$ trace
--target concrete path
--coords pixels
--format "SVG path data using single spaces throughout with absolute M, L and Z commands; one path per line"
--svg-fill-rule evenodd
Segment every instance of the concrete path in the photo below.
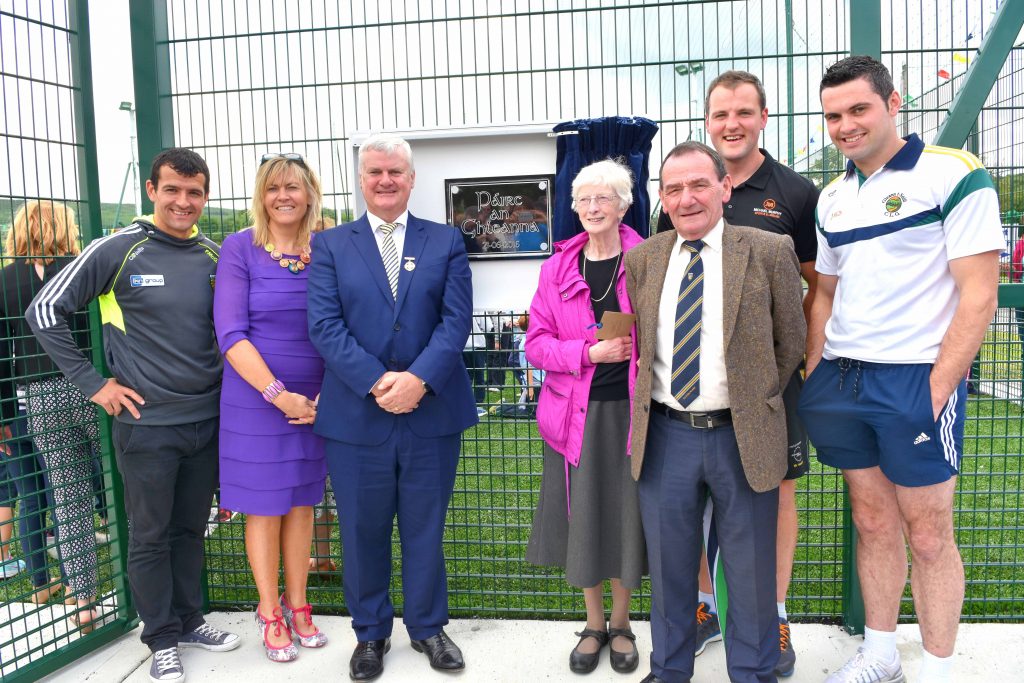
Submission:
M 633 623 L 641 653 L 641 666 L 635 674 L 624 676 L 613 672 L 605 655 L 597 671 L 583 678 L 568 671 L 567 657 L 576 640 L 572 633 L 584 624 L 573 622 L 488 620 L 453 620 L 446 630 L 461 647 L 467 659 L 467 668 L 461 675 L 444 675 L 429 668 L 425 656 L 413 651 L 399 622 L 380 683 L 449 683 L 563 681 L 581 683 L 637 683 L 648 673 L 646 658 L 650 651 L 649 623 Z M 355 642 L 347 617 L 319 617 L 316 622 L 332 640 L 323 650 L 302 650 L 296 663 L 278 664 L 266 660 L 250 613 L 215 613 L 208 616 L 210 624 L 242 634 L 243 645 L 229 654 L 190 649 L 182 652 L 188 682 L 241 683 L 311 683 L 348 681 L 347 663 Z M 1004 683 L 1024 680 L 1024 625 L 969 624 L 961 626 L 957 649 L 956 682 L 993 681 Z M 64 683 L 148 683 L 149 652 L 139 641 L 138 630 L 43 680 Z M 793 623 L 792 634 L 798 657 L 796 672 L 786 683 L 818 683 L 856 651 L 861 639 L 847 636 L 839 627 Z M 694 683 L 727 683 L 723 645 L 715 642 L 697 659 Z M 915 682 L 920 659 L 919 631 L 914 625 L 899 628 L 899 647 L 909 682 Z

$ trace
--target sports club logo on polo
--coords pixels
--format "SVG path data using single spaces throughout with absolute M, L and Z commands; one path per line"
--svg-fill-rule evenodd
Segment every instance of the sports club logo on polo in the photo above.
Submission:
M 901 193 L 893 193 L 884 198 L 884 205 L 885 215 L 888 217 L 900 216 L 899 212 L 906 200 L 906 196 Z
M 164 276 L 161 274 L 150 275 L 138 274 L 132 274 L 129 281 L 131 287 L 145 287 L 164 286 Z

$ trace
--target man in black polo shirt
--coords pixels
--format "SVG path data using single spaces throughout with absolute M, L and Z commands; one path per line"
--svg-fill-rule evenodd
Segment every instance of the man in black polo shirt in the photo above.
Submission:
M 816 256 L 815 209 L 819 192 L 812 182 L 778 162 L 758 146 L 760 135 L 767 123 L 768 113 L 764 88 L 756 75 L 742 71 L 726 71 L 710 83 L 705 104 L 706 126 L 710 142 L 723 158 L 733 184 L 732 195 L 724 207 L 724 219 L 734 225 L 748 226 L 789 235 L 793 240 L 802 275 L 809 288 L 803 304 L 806 318 L 813 298 L 816 284 L 815 260 Z M 776 563 L 777 603 L 780 628 L 780 657 L 776 672 L 780 676 L 789 676 L 794 672 L 795 654 L 791 643 L 785 601 L 792 571 L 798 528 L 795 496 L 796 480 L 809 471 L 807 433 L 795 413 L 803 378 L 799 369 L 783 392 L 788 430 L 789 470 L 780 487 Z M 702 563 L 700 580 L 701 604 L 698 609 L 698 654 L 707 643 L 721 638 L 707 563 Z M 658 232 L 672 226 L 663 212 L 659 218 Z

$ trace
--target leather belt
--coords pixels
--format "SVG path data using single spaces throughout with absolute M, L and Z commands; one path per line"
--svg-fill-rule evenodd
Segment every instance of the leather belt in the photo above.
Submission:
M 691 412 L 676 410 L 653 400 L 650 405 L 652 411 L 666 416 L 671 419 L 685 423 L 696 429 L 713 429 L 732 424 L 732 417 L 730 409 L 725 409 L 707 412 Z

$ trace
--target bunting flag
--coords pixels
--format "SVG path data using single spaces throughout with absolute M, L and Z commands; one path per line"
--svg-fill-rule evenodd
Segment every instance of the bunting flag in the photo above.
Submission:
M 937 73 L 937 75 L 941 78 L 946 79 L 950 79 L 951 75 L 949 71 L 945 69 L 939 69 Z
M 967 56 L 961 53 L 954 53 L 952 57 L 953 61 L 958 63 L 967 64 L 968 60 Z

